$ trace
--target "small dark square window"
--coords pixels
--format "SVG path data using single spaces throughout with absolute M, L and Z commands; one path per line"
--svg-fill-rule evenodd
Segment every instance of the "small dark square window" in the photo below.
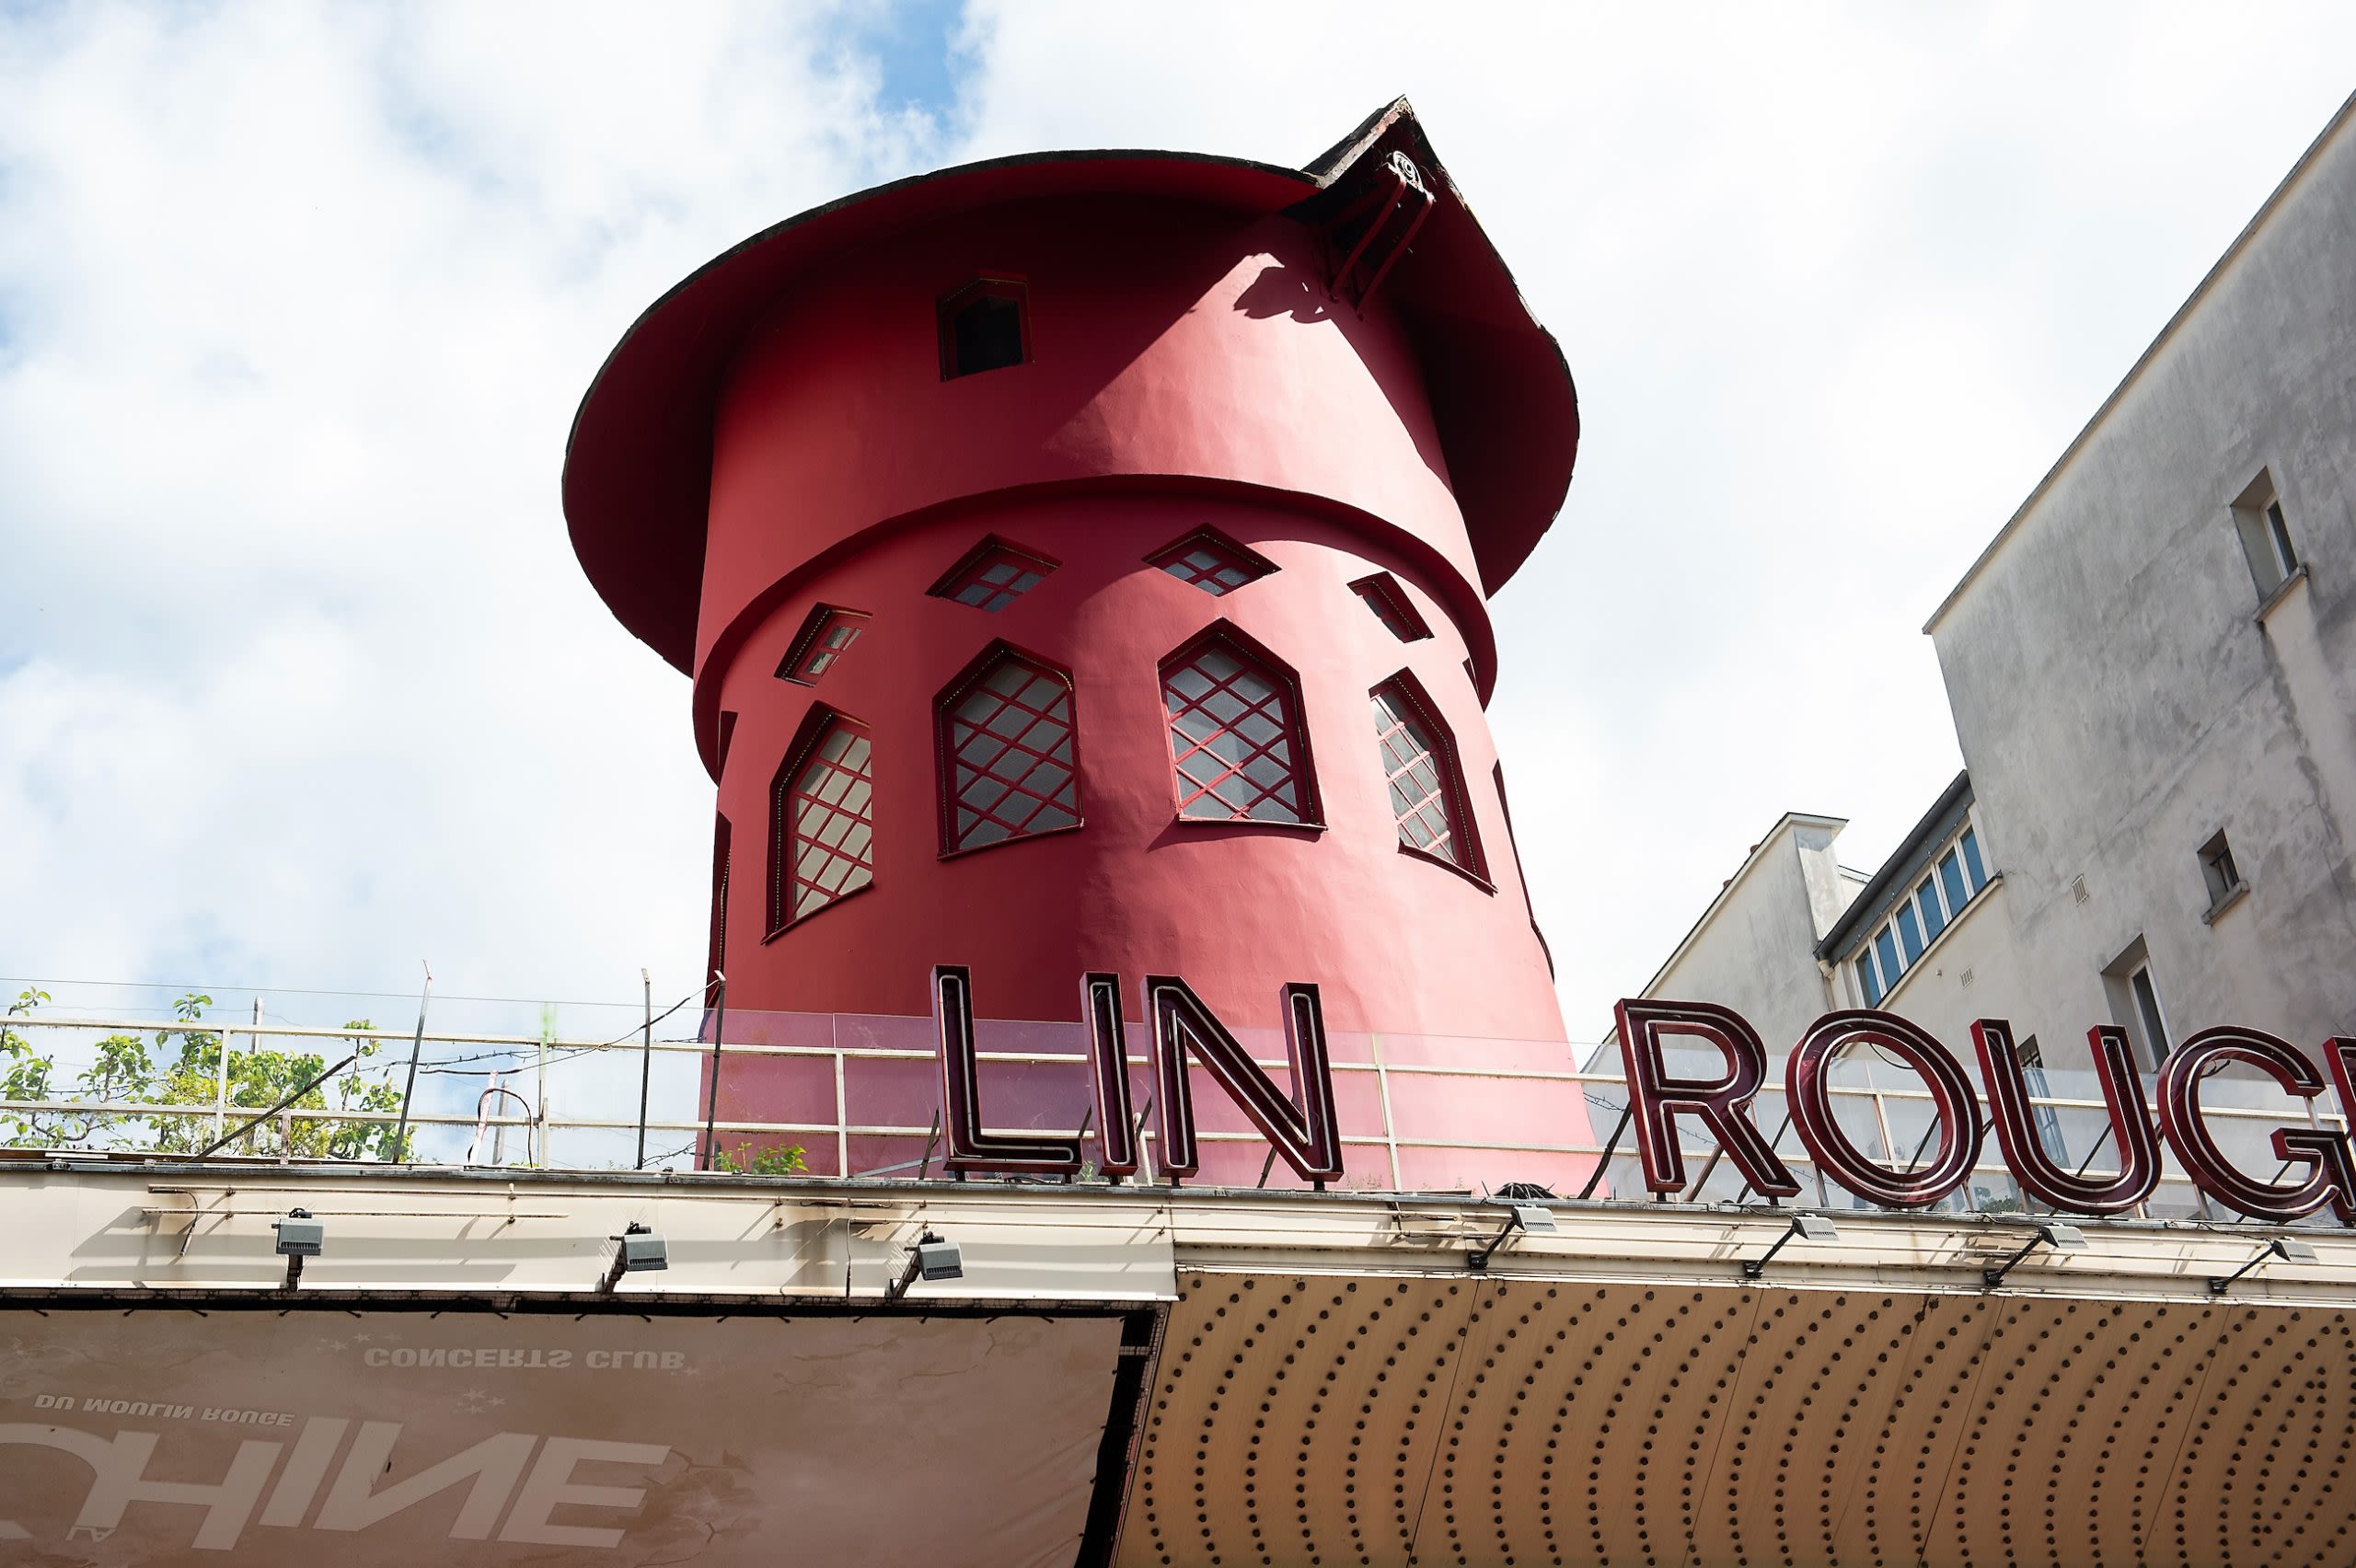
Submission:
M 938 307 L 941 366 L 942 380 L 1022 364 L 1030 360 L 1026 290 L 1021 282 L 981 278 L 941 300 Z

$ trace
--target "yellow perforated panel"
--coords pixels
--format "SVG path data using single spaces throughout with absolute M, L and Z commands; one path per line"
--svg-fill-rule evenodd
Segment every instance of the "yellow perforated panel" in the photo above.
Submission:
M 1204 1564 L 1620 1564 L 1800 1568 L 1804 1565 L 2312 1564 L 2338 1568 L 2356 1560 L 2356 1486 L 2341 1485 L 2356 1428 L 2356 1335 L 2343 1312 L 2308 1309 L 2024 1297 L 1446 1277 L 1227 1274 L 1183 1274 L 1140 1441 L 1119 1559 L 1123 1568 Z

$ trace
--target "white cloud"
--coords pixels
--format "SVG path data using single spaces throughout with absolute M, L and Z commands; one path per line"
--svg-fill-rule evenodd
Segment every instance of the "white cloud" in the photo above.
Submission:
M 1958 765 L 1923 618 L 2338 104 L 2356 20 L 2331 7 L 1717 8 L 1124 6 L 980 6 L 968 14 L 969 95 L 954 135 L 885 96 L 860 6 L 72 9 L 0 24 L 0 971 L 405 989 L 424 953 L 450 991 L 631 997 L 641 962 L 679 992 L 700 959 L 710 791 L 687 742 L 685 683 L 616 628 L 572 564 L 555 496 L 566 424 L 599 359 L 641 306 L 712 253 L 791 212 L 931 163 L 1045 145 L 1163 144 L 1298 161 L 1403 89 L 1571 359 L 1588 421 L 1579 476 L 1556 534 L 1497 605 L 1506 680 L 1493 714 L 1575 1036 L 1647 974 L 1758 835 L 1786 807 L 1852 814 L 1852 859 L 1871 864 Z
M 2340 103 L 2356 17 L 2332 6 L 1357 6 L 1346 14 L 1235 5 L 1189 7 L 1183 28 L 1157 10 L 1027 2 L 993 6 L 976 136 L 987 151 L 1054 144 L 1180 144 L 1279 160 L 1305 158 L 1388 97 L 1404 91 L 1572 365 L 1585 420 L 1579 470 L 1554 533 L 1496 605 L 1504 676 L 1491 716 L 1513 786 L 1520 843 L 1575 1039 L 1603 1032 L 1612 998 L 1641 986 L 1761 833 L 1787 808 L 1850 815 L 1847 858 L 1875 866 L 1960 766 L 1934 655 L 1920 624 Z M 2266 60 L 2262 86 L 2225 60 Z
M 629 997 L 641 962 L 684 990 L 701 960 L 710 790 L 688 744 L 686 684 L 616 628 L 572 564 L 556 496 L 572 409 L 606 351 L 642 306 L 699 259 L 788 213 L 932 161 L 930 122 L 872 107 L 873 64 L 843 52 L 834 9 L 494 7 L 373 12 L 260 5 L 185 10 L 99 8 L 17 19 L 0 42 L 0 527 L 6 535 L 7 624 L 0 629 L 0 929 L 6 973 L 297 986 L 411 986 L 422 952 L 452 991 Z

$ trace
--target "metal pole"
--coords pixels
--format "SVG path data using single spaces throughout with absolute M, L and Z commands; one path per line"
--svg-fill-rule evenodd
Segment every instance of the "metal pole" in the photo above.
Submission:
M 1633 1101 L 1630 1106 L 1624 1108 L 1613 1133 L 1605 1145 L 1595 1170 L 1578 1194 L 1580 1200 L 1590 1198 L 1602 1180 L 1622 1136 L 1627 1129 L 1633 1112 Z
M 421 960 L 425 974 L 418 1019 L 396 1133 L 391 1153 L 396 1161 L 401 1161 L 406 1152 L 406 1138 L 426 1018 L 432 981 L 430 963 Z
M 652 1059 L 652 1001 L 651 980 L 648 970 L 642 966 L 641 971 L 645 1009 L 642 1040 L 641 1093 L 639 1119 L 636 1169 L 642 1170 L 644 1165 Z
M 360 1058 L 356 1051 L 301 1085 L 275 1104 L 247 1121 L 189 1158 L 192 1160 L 202 1160 L 254 1127 L 284 1111 L 303 1096 Z
M 714 1132 L 722 1037 L 724 1031 L 726 982 L 723 973 L 714 970 L 712 983 L 716 989 L 714 1032 L 707 1097 L 707 1114 L 704 1134 L 703 1169 L 709 1170 L 713 1168 L 717 1151 Z
M 230 1043 L 228 1032 L 225 1029 L 218 1037 L 218 1052 L 215 1103 L 213 1132 L 217 1140 L 225 1127 L 225 1113 L 228 1075 L 228 1056 Z M 259 999 L 255 1007 L 259 1013 Z

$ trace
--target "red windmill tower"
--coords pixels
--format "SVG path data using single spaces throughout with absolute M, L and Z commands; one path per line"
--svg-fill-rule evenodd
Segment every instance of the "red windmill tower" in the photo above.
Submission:
M 1401 99 L 1302 170 L 1188 154 L 1084 151 L 995 160 L 894 183 L 790 219 L 710 262 L 648 309 L 610 354 L 575 420 L 563 497 L 578 557 L 621 622 L 693 679 L 695 734 L 719 790 L 711 946 L 732 1012 L 923 1017 L 934 963 L 969 965 L 981 1013 L 998 1020 L 1071 1020 L 1081 972 L 1179 975 L 1235 1024 L 1274 1025 L 1282 985 L 1316 982 L 1338 1060 L 1376 1034 L 1441 1069 L 1565 1059 L 1549 963 L 1530 917 L 1484 706 L 1496 669 L 1486 603 L 1551 525 L 1572 471 L 1578 417 L 1566 367 Z M 1409 1091 L 1438 1130 L 1528 1101 L 1507 1079 L 1434 1079 Z M 732 1064 L 723 1115 L 773 1118 L 793 1091 L 778 1077 Z M 1445 1153 L 1426 1147 L 1395 1176 L 1407 1186 L 1467 1184 Z M 1586 1132 L 1573 1095 L 1553 1134 L 1565 1143 Z

